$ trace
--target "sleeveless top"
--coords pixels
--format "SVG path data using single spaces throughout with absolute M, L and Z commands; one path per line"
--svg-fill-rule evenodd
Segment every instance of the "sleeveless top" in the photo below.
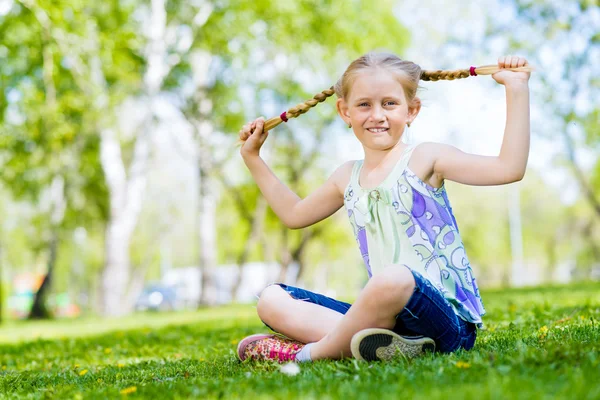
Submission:
M 392 171 L 379 186 L 369 189 L 360 187 L 359 176 L 364 160 L 355 161 L 349 183 L 344 192 L 344 202 L 369 278 L 385 267 L 391 264 L 405 265 L 412 270 L 416 271 L 431 282 L 451 304 L 456 314 L 466 321 L 482 325 L 481 317 L 485 312 L 480 296 L 448 198 L 444 184 L 439 188 L 435 188 L 422 181 L 407 166 L 416 144 L 406 148 Z

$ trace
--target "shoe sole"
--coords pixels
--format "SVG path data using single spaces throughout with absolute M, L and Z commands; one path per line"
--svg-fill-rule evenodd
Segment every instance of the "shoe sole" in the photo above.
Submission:
M 259 340 L 265 338 L 275 336 L 272 334 L 256 334 L 249 336 L 241 340 L 237 347 L 237 352 L 238 358 L 242 361 L 246 360 L 245 359 L 243 352 L 247 345 L 257 340 Z
M 421 355 L 426 351 L 435 351 L 435 343 L 431 338 L 423 337 L 419 337 L 405 338 L 389 330 L 383 329 L 373 328 L 360 331 L 354 335 L 351 341 L 351 351 L 353 356 L 358 360 L 371 361 L 376 361 L 380 360 L 387 361 L 398 358 L 399 352 L 401 357 L 408 358 L 413 358 Z

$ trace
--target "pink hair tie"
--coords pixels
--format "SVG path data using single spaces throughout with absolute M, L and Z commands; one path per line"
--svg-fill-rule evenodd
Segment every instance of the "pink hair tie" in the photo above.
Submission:
M 284 111 L 280 116 L 281 119 L 285 122 L 289 121 L 288 120 L 288 119 L 286 115 L 287 111 Z
M 477 76 L 476 72 L 475 71 L 476 67 L 472 66 L 470 68 L 470 76 Z

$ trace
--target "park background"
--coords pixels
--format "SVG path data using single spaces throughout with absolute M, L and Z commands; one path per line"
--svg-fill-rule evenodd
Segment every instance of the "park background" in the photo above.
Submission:
M 600 156 L 600 6 L 597 0 L 366 1 L 356 0 L 239 1 L 227 0 L 0 0 L 0 398 L 119 398 L 130 395 L 145 398 L 427 398 L 600 398 L 597 372 L 600 364 Z M 496 63 L 501 55 L 523 55 L 535 69 L 530 79 L 532 140 L 528 170 L 522 182 L 496 187 L 446 186 L 488 314 L 473 351 L 371 364 L 349 360 L 320 362 L 295 368 L 237 362 L 234 345 L 244 336 L 265 330 L 254 309 L 256 294 L 269 282 L 280 280 L 352 301 L 368 278 L 344 211 L 306 230 L 287 230 L 269 209 L 242 162 L 235 143 L 242 124 L 259 116 L 271 117 L 331 86 L 352 60 L 371 50 L 389 50 L 428 69 L 459 69 Z M 422 82 L 423 109 L 406 136 L 407 142 L 440 141 L 473 153 L 497 155 L 505 123 L 505 90 L 487 75 L 449 82 Z M 333 98 L 272 131 L 262 155 L 284 182 L 302 197 L 322 183 L 341 162 L 362 157 L 359 143 L 336 116 Z
M 235 138 L 243 123 L 259 116 L 272 117 L 334 84 L 351 60 L 370 50 L 388 50 L 419 64 L 425 69 L 456 69 L 495 63 L 500 55 L 523 55 L 536 69 L 530 81 L 532 143 L 527 174 L 520 183 L 499 187 L 447 186 L 470 261 L 481 287 L 504 287 L 600 278 L 600 99 L 600 15 L 597 1 L 496 1 L 466 2 L 457 7 L 450 1 L 393 2 L 329 1 L 107 1 L 97 5 L 82 1 L 0 1 L 0 270 L 3 316 L 25 317 L 35 304 L 34 316 L 121 315 L 162 302 L 165 309 L 250 301 L 266 283 L 277 280 L 351 299 L 365 282 L 366 274 L 344 212 L 305 230 L 285 229 L 265 203 L 239 156 Z M 407 135 L 407 142 L 441 141 L 469 152 L 490 155 L 499 153 L 505 122 L 505 89 L 486 76 L 447 82 L 422 82 L 423 109 Z M 302 197 L 317 188 L 342 161 L 362 158 L 360 145 L 336 114 L 332 99 L 275 130 L 261 153 L 280 178 Z

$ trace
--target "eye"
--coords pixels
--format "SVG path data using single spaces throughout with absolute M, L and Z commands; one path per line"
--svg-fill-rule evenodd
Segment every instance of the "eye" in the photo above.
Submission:
M 394 101 L 387 101 L 383 104 L 386 105 L 395 105 L 398 104 Z
M 358 105 L 359 107 L 368 106 L 368 103 L 364 102 L 362 103 L 361 103 Z

